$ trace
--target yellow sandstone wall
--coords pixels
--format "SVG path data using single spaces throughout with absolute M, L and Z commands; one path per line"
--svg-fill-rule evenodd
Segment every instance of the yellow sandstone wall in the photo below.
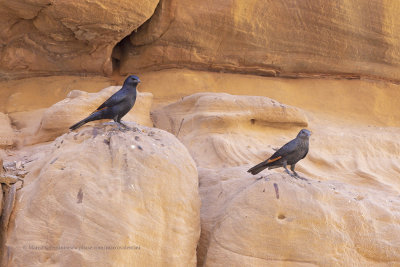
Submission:
M 335 1 L 316 0 L 310 1 L 297 0 L 281 1 L 247 0 L 236 0 L 220 1 L 171 0 L 162 1 L 154 16 L 135 33 L 131 35 L 130 42 L 125 44 L 121 61 L 121 73 L 147 69 L 161 69 L 173 67 L 185 67 L 195 69 L 259 74 L 263 75 L 301 77 L 335 76 L 346 77 L 371 76 L 386 79 L 398 80 L 400 57 L 400 22 L 397 15 L 400 11 L 400 2 L 391 0 L 377 1 L 343 0 Z

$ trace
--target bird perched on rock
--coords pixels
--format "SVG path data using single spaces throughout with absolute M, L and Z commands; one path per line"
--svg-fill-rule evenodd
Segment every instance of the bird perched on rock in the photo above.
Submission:
M 298 133 L 297 137 L 286 144 L 278 150 L 268 159 L 249 169 L 248 172 L 254 175 L 258 174 L 260 172 L 266 168 L 271 169 L 280 167 L 284 167 L 287 173 L 292 176 L 299 177 L 295 171 L 295 167 L 296 163 L 302 159 L 307 155 L 309 148 L 309 138 L 311 133 L 308 129 L 303 129 Z M 287 165 L 291 165 L 292 175 L 287 168 Z
M 135 104 L 137 93 L 136 87 L 140 81 L 139 76 L 131 75 L 127 77 L 121 89 L 115 93 L 101 105 L 91 114 L 86 118 L 71 126 L 70 129 L 74 130 L 80 127 L 86 123 L 92 121 L 104 119 L 112 119 L 126 128 L 130 128 L 121 122 L 121 118 L 129 112 Z

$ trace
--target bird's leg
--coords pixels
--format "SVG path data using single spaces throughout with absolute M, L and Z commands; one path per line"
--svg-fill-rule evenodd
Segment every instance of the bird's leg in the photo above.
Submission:
M 118 119 L 118 118 L 117 114 L 113 119 L 113 120 L 116 124 L 117 125 L 119 130 L 121 130 L 120 123 Z
M 295 164 L 292 164 L 290 170 L 291 168 L 291 170 L 293 173 L 295 177 L 299 177 L 299 176 L 295 170 L 294 171 L 295 167 Z
M 292 176 L 292 177 L 301 179 L 307 181 L 308 179 L 302 177 L 297 174 L 297 172 L 295 172 L 294 167 L 295 169 L 295 164 L 293 164 L 292 166 L 291 164 L 291 169 L 294 174 L 294 176 Z
M 295 171 L 294 170 L 294 166 L 296 165 L 291 165 L 291 169 L 293 172 L 293 174 L 291 173 L 290 172 L 287 168 L 287 163 L 285 160 L 283 163 L 283 166 L 288 174 L 292 177 L 297 179 L 299 177 Z
M 119 120 L 117 116 L 115 119 L 114 117 L 114 120 L 118 125 L 119 130 L 122 130 L 120 126 L 122 125 L 123 126 L 125 130 L 130 130 L 131 128 L 123 123 L 122 123 L 120 119 Z
M 288 169 L 287 168 L 287 162 L 285 161 L 283 162 L 283 166 L 285 169 L 286 173 L 290 175 L 291 177 L 292 175 Z
M 132 129 L 130 127 L 120 121 L 117 122 L 124 127 L 126 129 Z
M 140 129 L 136 127 L 134 127 L 132 128 L 123 123 L 119 120 L 119 121 L 117 120 L 116 122 L 120 125 L 121 125 L 127 130 L 132 130 L 137 131 L 141 133 L 142 133 Z M 120 128 L 119 128 L 120 130 L 122 129 Z
M 126 131 L 127 130 L 127 126 L 119 122 L 117 122 L 118 129 L 121 131 Z
M 121 132 L 123 129 L 121 128 L 121 124 L 117 122 L 116 123 L 118 128 Z

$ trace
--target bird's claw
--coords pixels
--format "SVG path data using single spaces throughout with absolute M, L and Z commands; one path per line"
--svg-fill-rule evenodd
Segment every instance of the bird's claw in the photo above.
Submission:
M 126 127 L 121 127 L 119 124 L 118 126 L 118 130 L 121 131 L 126 131 L 127 130 Z
M 293 175 L 291 175 L 291 176 L 296 179 L 300 179 L 306 181 L 307 181 L 309 180 L 305 178 L 300 176 L 299 176 L 295 171 Z
M 131 128 L 123 123 L 119 122 L 118 124 L 117 122 L 118 128 L 120 131 L 126 131 L 131 130 Z M 123 128 L 120 127 L 122 126 Z
M 303 181 L 307 181 L 309 180 L 303 177 L 299 176 L 298 175 L 298 179 L 305 180 Z
M 301 177 L 296 174 L 289 174 L 292 178 L 297 179 L 301 179 L 299 178 Z
M 297 172 L 293 171 L 295 172 L 291 173 L 288 171 L 285 172 L 287 173 L 292 177 L 296 179 L 300 179 L 303 180 L 308 181 L 308 179 L 302 177 L 297 174 Z

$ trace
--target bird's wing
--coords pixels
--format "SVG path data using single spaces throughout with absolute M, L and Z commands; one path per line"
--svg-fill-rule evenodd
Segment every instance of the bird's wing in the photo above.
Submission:
M 101 105 L 95 110 L 98 111 L 105 108 L 110 107 L 111 107 L 118 104 L 119 103 L 125 101 L 123 100 L 129 96 L 125 93 L 120 91 L 118 91 L 115 93 L 109 98 Z
M 297 145 L 296 139 L 294 139 L 283 146 L 272 155 L 267 161 L 267 163 L 271 163 L 280 159 L 296 151 Z
M 309 149 L 308 146 L 304 155 L 301 159 L 304 159 L 308 153 Z

